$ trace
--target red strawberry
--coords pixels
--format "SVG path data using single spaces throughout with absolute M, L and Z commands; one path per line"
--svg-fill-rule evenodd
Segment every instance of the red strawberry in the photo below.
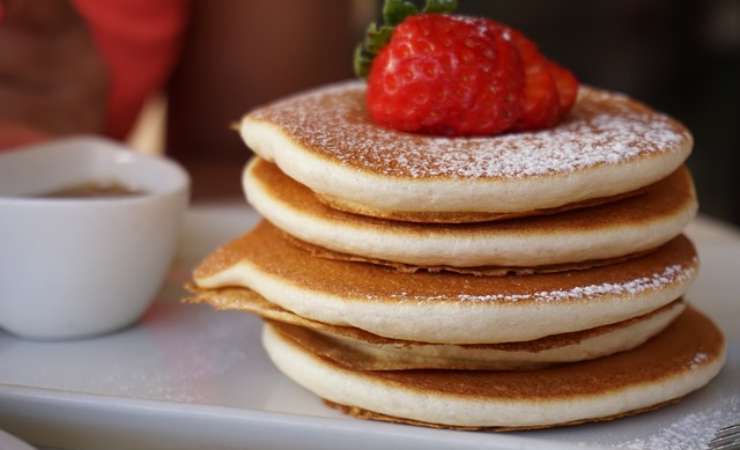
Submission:
M 520 56 L 506 35 L 507 29 L 488 19 L 453 16 L 438 14 L 421 14 L 408 17 L 396 27 L 388 44 L 382 48 L 372 63 L 368 79 L 367 106 L 372 119 L 378 124 L 405 131 L 452 135 L 475 135 L 496 134 L 510 129 L 520 119 L 524 77 Z
M 574 75 L 568 70 L 552 61 L 548 61 L 547 67 L 555 82 L 559 96 L 559 118 L 561 118 L 568 114 L 568 113 L 576 101 L 579 84 Z
M 524 68 L 524 89 L 522 109 L 522 115 L 514 128 L 521 130 L 532 130 L 550 127 L 555 124 L 560 116 L 560 102 L 557 87 L 548 65 L 548 61 L 541 53 L 535 44 L 517 30 L 509 29 L 511 40 L 521 57 Z

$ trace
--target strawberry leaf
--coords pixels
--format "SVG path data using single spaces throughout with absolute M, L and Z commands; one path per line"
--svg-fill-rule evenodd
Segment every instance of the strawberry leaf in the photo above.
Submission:
M 425 13 L 439 13 L 444 14 L 453 12 L 457 9 L 458 5 L 458 0 L 427 0 L 424 8 L 422 12 Z
M 355 48 L 353 60 L 353 67 L 356 75 L 363 78 L 367 77 L 374 58 L 390 40 L 395 26 L 404 21 L 408 16 L 420 13 L 419 9 L 409 0 L 385 0 L 382 11 L 383 23 L 380 25 L 374 22 L 368 26 L 364 40 Z M 426 13 L 451 13 L 456 9 L 458 4 L 457 0 L 426 0 L 425 7 L 421 12 Z
M 393 31 L 393 27 L 385 25 L 378 27 L 376 23 L 371 23 L 367 30 L 367 32 L 364 43 L 364 47 L 370 54 L 377 54 L 389 41 Z
M 367 77 L 374 56 L 364 50 L 362 42 L 356 46 L 354 53 L 353 60 L 353 68 L 354 72 L 357 76 L 362 78 Z
M 383 15 L 384 24 L 392 27 L 399 24 L 407 17 L 411 15 L 416 14 L 419 12 L 416 6 L 412 2 L 403 0 L 386 0 L 384 4 L 382 13 Z

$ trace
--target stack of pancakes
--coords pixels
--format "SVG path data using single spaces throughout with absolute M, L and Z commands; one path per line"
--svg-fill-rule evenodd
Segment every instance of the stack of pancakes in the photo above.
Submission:
M 271 359 L 283 373 L 338 408 L 359 417 L 452 428 L 522 429 L 603 420 L 643 411 L 671 402 L 708 383 L 724 363 L 724 339 L 712 321 L 681 299 L 697 273 L 698 261 L 693 245 L 681 232 L 697 211 L 692 177 L 683 165 L 691 150 L 692 138 L 683 125 L 624 96 L 584 87 L 569 118 L 551 130 L 478 138 L 450 138 L 414 135 L 383 129 L 370 122 L 364 108 L 364 84 L 353 81 L 298 95 L 255 110 L 241 121 L 242 137 L 258 156 L 245 169 L 243 183 L 248 200 L 266 219 L 245 235 L 210 254 L 195 271 L 192 300 L 224 309 L 253 312 L 265 318 L 263 343 Z

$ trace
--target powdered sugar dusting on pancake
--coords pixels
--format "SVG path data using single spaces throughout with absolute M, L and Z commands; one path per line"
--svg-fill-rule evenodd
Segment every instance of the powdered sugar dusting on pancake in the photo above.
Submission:
M 475 295 L 463 294 L 456 296 L 453 300 L 479 302 L 514 302 L 523 301 L 552 302 L 587 299 L 593 299 L 600 296 L 609 295 L 636 295 L 651 289 L 660 289 L 669 285 L 686 281 L 694 276 L 698 259 L 694 258 L 691 265 L 674 264 L 666 267 L 661 272 L 657 272 L 651 275 L 637 278 L 620 283 L 604 283 L 585 286 L 580 286 L 565 290 L 542 291 L 524 294 L 501 294 Z M 412 301 L 449 300 L 448 296 L 437 298 L 408 296 L 402 293 L 391 296 L 396 300 Z
M 515 178 L 568 173 L 604 164 L 617 164 L 651 154 L 677 151 L 691 142 L 691 135 L 682 125 L 669 117 L 655 112 L 623 95 L 589 88 L 582 88 L 577 102 L 568 118 L 555 128 L 536 132 L 507 134 L 493 137 L 451 138 L 410 134 L 382 128 L 370 122 L 365 109 L 363 82 L 347 82 L 294 96 L 259 109 L 249 114 L 249 118 L 274 124 L 303 146 L 319 154 L 355 168 L 390 176 L 406 177 Z

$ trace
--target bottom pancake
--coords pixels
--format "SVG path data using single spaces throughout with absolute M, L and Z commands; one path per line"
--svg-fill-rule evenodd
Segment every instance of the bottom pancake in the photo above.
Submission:
M 663 332 L 636 349 L 593 360 L 522 372 L 502 371 L 414 370 L 402 371 L 356 371 L 347 369 L 329 359 L 311 353 L 307 348 L 268 324 L 263 331 L 263 344 L 274 364 L 289 378 L 328 401 L 352 408 L 359 415 L 371 418 L 388 418 L 416 424 L 447 427 L 498 428 L 538 428 L 610 419 L 647 410 L 677 399 L 705 385 L 720 371 L 725 359 L 725 343 L 722 334 L 708 318 L 694 309 L 689 308 Z
M 462 431 L 493 431 L 497 432 L 526 431 L 557 427 L 572 426 L 588 423 L 610 421 L 639 414 L 656 410 L 677 402 L 682 398 L 677 398 L 672 400 L 647 407 L 634 410 L 621 414 L 598 418 L 578 420 L 566 423 L 561 423 L 554 425 L 520 426 L 464 426 L 444 425 L 390 416 L 377 413 L 356 407 L 344 405 L 323 399 L 324 404 L 345 414 L 359 419 L 380 421 L 393 423 L 426 427 L 440 429 L 450 429 Z
M 269 302 L 254 292 L 243 288 L 225 288 L 214 290 L 201 290 L 188 286 L 194 296 L 187 300 L 194 303 L 205 302 L 218 309 L 239 310 L 256 314 L 268 321 L 279 331 L 308 349 L 312 353 L 325 357 L 347 368 L 355 370 L 403 370 L 414 369 L 517 370 L 543 367 L 554 364 L 592 359 L 635 348 L 664 329 L 683 312 L 686 306 L 680 299 L 649 313 L 620 322 L 585 330 L 549 336 L 532 341 L 494 344 L 439 344 L 397 340 L 372 334 L 357 328 L 332 325 L 304 318 Z

